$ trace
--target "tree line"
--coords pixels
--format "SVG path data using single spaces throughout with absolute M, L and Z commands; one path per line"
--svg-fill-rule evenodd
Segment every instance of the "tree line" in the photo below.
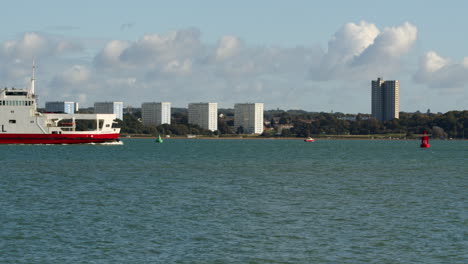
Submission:
M 399 119 L 381 122 L 366 114 L 359 114 L 355 115 L 339 113 L 317 113 L 298 110 L 269 110 L 264 112 L 265 130 L 261 136 L 270 137 L 298 137 L 340 135 L 392 135 L 396 137 L 412 138 L 426 131 L 434 138 L 464 138 L 468 136 L 468 111 L 450 111 L 446 113 L 409 113 L 401 112 Z M 218 130 L 213 132 L 202 128 L 197 125 L 189 124 L 186 109 L 173 109 L 171 125 L 149 126 L 144 126 L 141 121 L 141 111 L 136 111 L 124 114 L 124 120 L 119 122 L 122 134 L 171 135 L 185 136 L 191 134 L 195 135 L 218 136 L 242 134 L 242 129 L 234 129 L 234 111 L 230 109 L 219 109 Z

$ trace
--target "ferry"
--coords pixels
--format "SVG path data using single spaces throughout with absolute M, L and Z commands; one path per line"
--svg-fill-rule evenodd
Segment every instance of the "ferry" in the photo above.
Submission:
M 0 90 L 0 144 L 69 144 L 118 142 L 120 130 L 117 126 L 117 122 L 114 121 L 116 117 L 114 114 L 78 114 L 56 113 L 41 113 L 37 111 L 37 107 L 35 91 L 35 66 L 33 66 L 33 72 L 29 89 L 4 88 Z

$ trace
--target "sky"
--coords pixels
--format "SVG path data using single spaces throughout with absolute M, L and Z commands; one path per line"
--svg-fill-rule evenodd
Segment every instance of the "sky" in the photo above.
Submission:
M 3 3 L 0 19 L 0 86 L 24 88 L 29 86 L 32 61 L 36 61 L 36 89 L 41 107 L 48 101 L 77 101 L 83 107 L 93 106 L 97 101 L 123 101 L 125 106 L 139 107 L 144 102 L 172 102 L 173 107 L 185 107 L 192 102 L 217 102 L 220 108 L 232 108 L 235 103 L 264 102 L 266 109 L 300 109 L 319 112 L 370 113 L 371 79 L 400 80 L 400 110 L 406 112 L 422 111 L 443 112 L 468 109 L 468 37 L 466 33 L 468 2 L 464 1 L 334 1 L 297 0 L 293 1 L 257 0 L 217 1 L 213 0 L 187 1 L 153 1 L 87 0 L 74 1 L 52 0 L 32 1 L 16 0 Z

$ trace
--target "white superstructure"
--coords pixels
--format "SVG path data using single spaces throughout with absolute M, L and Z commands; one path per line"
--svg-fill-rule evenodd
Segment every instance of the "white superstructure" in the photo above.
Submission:
M 188 123 L 198 125 L 203 128 L 212 131 L 216 131 L 218 128 L 218 119 L 217 115 L 218 111 L 218 107 L 217 103 L 190 103 L 188 106 Z
M 157 126 L 163 124 L 171 124 L 171 102 L 146 102 L 148 103 L 143 103 L 141 108 L 142 114 L 142 121 L 145 126 L 153 125 Z
M 246 134 L 259 134 L 263 133 L 264 113 L 264 103 L 238 103 L 240 104 L 235 104 L 234 109 L 235 110 L 234 117 L 234 125 L 236 130 L 239 130 L 240 126 L 242 128 L 242 132 Z

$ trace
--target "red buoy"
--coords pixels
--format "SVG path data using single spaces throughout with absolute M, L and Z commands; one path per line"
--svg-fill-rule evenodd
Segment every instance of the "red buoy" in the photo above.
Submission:
M 421 140 L 421 144 L 420 147 L 423 148 L 428 148 L 430 147 L 429 140 L 429 136 L 427 136 L 427 132 L 425 130 L 424 133 L 422 134 L 424 134 Z

